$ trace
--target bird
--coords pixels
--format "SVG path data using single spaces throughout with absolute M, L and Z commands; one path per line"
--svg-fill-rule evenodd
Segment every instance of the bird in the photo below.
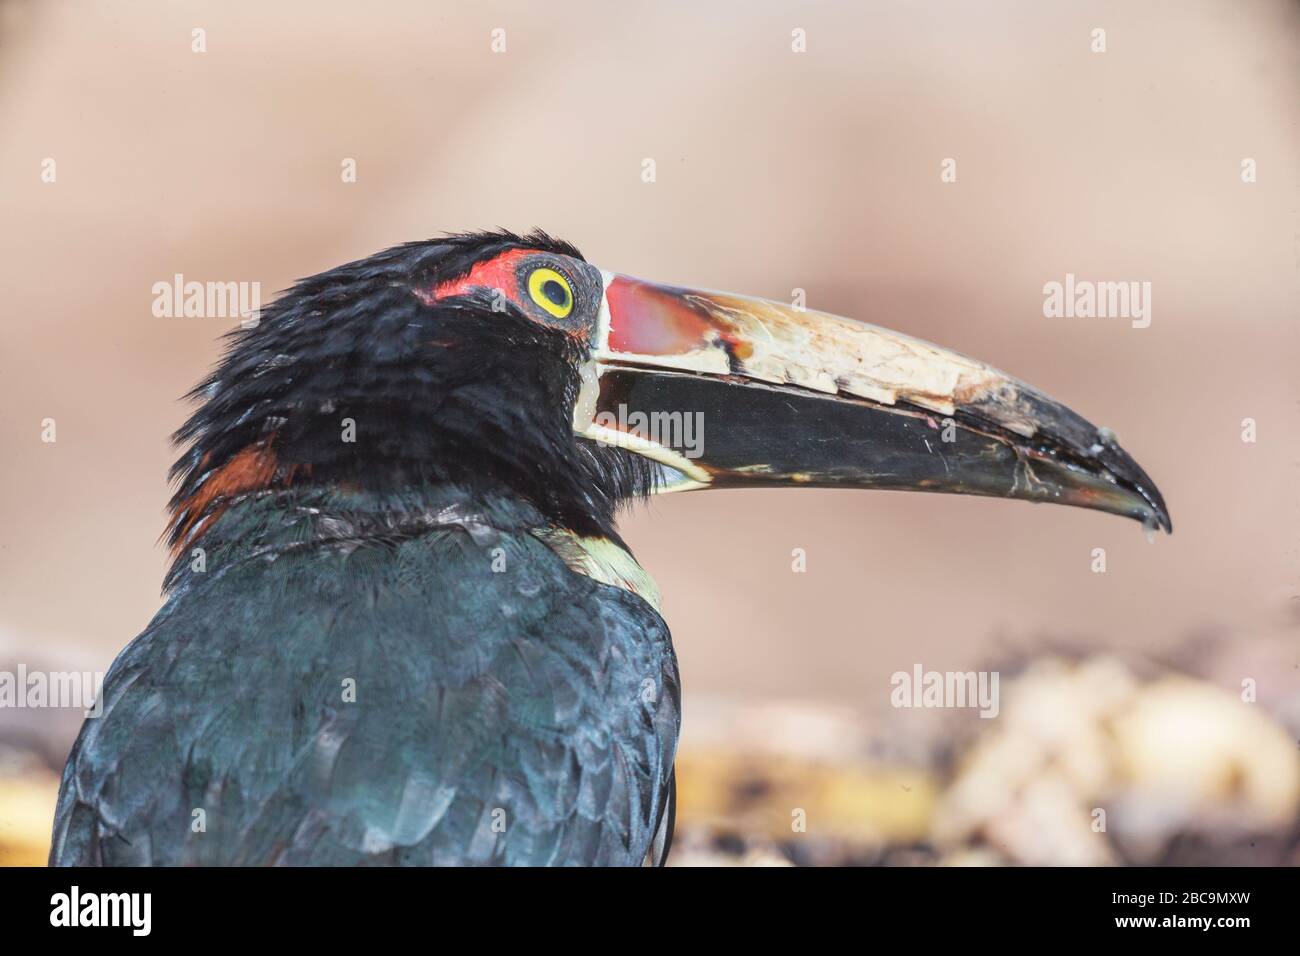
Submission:
M 403 244 L 299 281 L 234 331 L 212 373 L 188 396 L 197 407 L 173 437 L 180 448 L 165 534 L 173 555 L 158 615 L 117 657 L 103 680 L 100 716 L 85 720 L 62 773 L 49 856 L 51 865 L 663 865 L 672 842 L 681 697 L 677 662 L 656 586 L 617 533 L 618 515 L 653 495 L 704 489 L 776 486 L 908 490 L 1014 498 L 1092 508 L 1173 532 L 1161 492 L 1114 437 L 1041 392 L 984 363 L 888 329 L 786 303 L 649 282 L 592 266 L 574 246 L 543 231 L 456 233 Z

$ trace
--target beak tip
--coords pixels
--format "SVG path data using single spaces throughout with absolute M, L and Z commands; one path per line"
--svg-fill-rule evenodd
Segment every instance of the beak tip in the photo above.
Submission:
M 1157 520 L 1159 524 L 1167 534 L 1172 535 L 1173 531 L 1173 526 L 1171 518 L 1167 510 L 1162 507 L 1161 511 L 1157 514 Z
M 1107 435 L 1108 440 L 1104 441 L 1101 453 L 1097 456 L 1101 465 L 1114 476 L 1117 481 L 1127 486 L 1143 500 L 1147 514 L 1139 515 L 1144 520 L 1169 534 L 1173 533 L 1172 520 L 1167 506 L 1161 493 L 1154 482 L 1129 454 Z
M 1172 521 L 1167 510 L 1163 507 L 1163 503 L 1158 510 L 1154 510 L 1153 515 L 1154 522 L 1159 530 L 1163 530 L 1167 534 L 1172 535 L 1173 531 Z
M 1173 531 L 1173 526 L 1171 517 L 1162 497 L 1157 490 L 1152 488 L 1154 501 L 1152 503 L 1155 509 L 1155 515 L 1158 525 L 1168 534 L 1172 535 Z

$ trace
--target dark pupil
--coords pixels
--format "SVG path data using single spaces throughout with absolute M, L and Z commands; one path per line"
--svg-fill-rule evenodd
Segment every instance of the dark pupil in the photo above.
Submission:
M 546 281 L 542 287 L 542 291 L 548 300 L 557 306 L 562 307 L 567 304 L 567 294 L 566 290 L 562 284 L 555 280 L 551 279 Z

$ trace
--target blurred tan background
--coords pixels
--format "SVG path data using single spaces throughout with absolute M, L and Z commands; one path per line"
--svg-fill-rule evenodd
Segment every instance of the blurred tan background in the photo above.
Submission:
M 670 496 L 625 519 L 626 539 L 663 589 L 687 692 L 684 751 L 777 702 L 806 701 L 894 740 L 933 716 L 889 708 L 889 674 L 900 669 L 967 670 L 1065 641 L 1083 657 L 1105 648 L 1180 665 L 1231 696 L 1249 676 L 1275 714 L 1293 706 L 1300 679 L 1300 380 L 1300 9 L 1288 2 L 870 3 L 474 3 L 69 3 L 0 1 L 0 235 L 0 658 L 102 670 L 158 608 L 170 433 L 188 413 L 179 398 L 211 365 L 230 320 L 153 318 L 151 285 L 164 280 L 260 281 L 266 298 L 295 279 L 397 243 L 457 229 L 542 227 L 575 243 L 599 266 L 657 279 L 786 299 L 803 287 L 810 307 L 870 320 L 972 354 L 1029 381 L 1117 433 L 1166 494 L 1177 534 L 1150 543 L 1135 524 L 1092 513 L 993 500 L 884 493 L 749 491 Z M 1152 321 L 1044 318 L 1042 286 L 1066 276 L 1152 283 Z M 1203 646 L 1269 648 L 1210 669 Z M 791 573 L 791 549 L 806 549 L 807 573 Z M 958 182 L 941 183 L 940 163 L 956 158 Z M 41 443 L 42 419 L 57 420 L 57 443 Z M 1257 161 L 1258 182 L 1241 182 L 1242 159 Z M 1093 548 L 1106 549 L 1107 573 L 1092 573 Z M 1258 441 L 1242 442 L 1242 419 L 1257 420 Z M 807 53 L 791 52 L 793 29 L 806 30 Z M 1090 52 L 1094 28 L 1106 30 L 1106 53 Z M 642 159 L 656 160 L 657 181 L 641 182 Z M 356 159 L 357 182 L 341 181 L 344 159 Z M 193 29 L 205 30 L 206 53 L 192 52 Z M 56 160 L 57 182 L 41 181 L 46 158 Z M 492 52 L 492 30 L 505 29 L 505 52 Z

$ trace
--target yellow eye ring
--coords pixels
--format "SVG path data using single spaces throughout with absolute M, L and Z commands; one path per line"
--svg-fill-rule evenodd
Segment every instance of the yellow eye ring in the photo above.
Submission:
M 527 283 L 530 296 L 535 303 L 553 317 L 561 319 L 567 318 L 573 310 L 574 301 L 572 289 L 569 282 L 562 274 L 551 268 L 539 267 L 529 274 Z

